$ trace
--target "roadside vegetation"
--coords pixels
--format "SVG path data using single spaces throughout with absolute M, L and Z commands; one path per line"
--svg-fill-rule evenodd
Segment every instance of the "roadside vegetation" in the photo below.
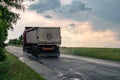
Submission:
M 0 80 L 46 80 L 40 76 L 40 75 L 35 72 L 30 68 L 22 62 L 19 60 L 17 58 L 6 51 L 4 50 L 6 57 L 6 59 L 5 60 L 0 62 Z
M 18 47 L 22 46 L 22 36 L 22 35 L 18 37 L 20 38 L 11 39 L 9 40 L 8 45 L 18 46 Z
M 1 61 L 5 59 L 5 55 L 3 49 L 4 51 L 5 44 L 6 43 L 4 43 L 7 38 L 8 34 L 8 30 L 13 30 L 13 25 L 15 25 L 16 24 L 18 19 L 20 19 L 19 14 L 16 13 L 11 11 L 12 9 L 10 8 L 13 8 L 20 9 L 24 11 L 24 7 L 25 9 L 24 5 L 20 4 L 25 0 L 0 0 L 0 61 Z M 28 0 L 31 1 L 33 0 Z
M 72 55 L 83 56 L 91 57 L 96 58 L 109 60 L 120 61 L 120 49 L 118 48 L 87 48 L 73 47 L 62 47 L 61 49 L 61 53 L 72 54 Z

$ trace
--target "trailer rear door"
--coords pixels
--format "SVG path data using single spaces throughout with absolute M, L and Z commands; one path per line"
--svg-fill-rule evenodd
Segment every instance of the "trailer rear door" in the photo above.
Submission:
M 51 45 L 55 44 L 56 45 L 60 45 L 61 43 L 60 29 L 59 27 L 49 27 L 51 28 L 47 27 L 45 28 L 38 28 L 37 30 L 38 42 L 40 45 L 45 44 L 43 45 L 47 45 L 50 44 L 48 45 L 52 44 Z

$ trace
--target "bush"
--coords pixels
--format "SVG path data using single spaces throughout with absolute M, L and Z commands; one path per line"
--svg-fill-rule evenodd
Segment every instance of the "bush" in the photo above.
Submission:
M 5 60 L 5 56 L 3 48 L 0 48 L 0 61 L 1 61 Z

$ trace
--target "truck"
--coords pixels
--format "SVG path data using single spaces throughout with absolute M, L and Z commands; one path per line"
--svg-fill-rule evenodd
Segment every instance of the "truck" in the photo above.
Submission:
M 25 27 L 25 29 L 23 33 L 23 51 L 24 51 L 31 54 L 32 55 L 38 58 L 39 57 L 58 57 L 60 56 L 60 52 L 59 47 L 61 44 L 61 36 L 60 27 Z

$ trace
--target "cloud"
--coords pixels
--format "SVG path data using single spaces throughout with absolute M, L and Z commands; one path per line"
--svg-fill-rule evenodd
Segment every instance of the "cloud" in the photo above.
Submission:
M 76 27 L 76 24 L 72 23 L 73 24 L 69 24 L 70 27 Z
M 77 0 L 73 0 L 71 3 L 71 4 L 60 7 L 61 8 L 57 10 L 61 13 L 65 13 L 69 14 L 78 12 L 79 11 L 87 11 L 91 10 L 91 8 L 87 8 L 85 4 L 85 3 L 82 2 Z
M 63 37 L 65 40 L 64 39 L 64 44 L 68 46 L 72 46 L 76 47 L 74 46 L 89 47 L 97 47 L 95 46 L 100 47 L 114 47 L 112 46 L 117 47 L 119 47 L 120 42 L 117 38 L 117 36 L 116 32 L 114 32 L 110 30 L 98 31 L 94 31 L 92 28 L 91 24 L 88 22 L 84 22 L 86 23 L 77 23 L 77 27 L 69 27 L 64 30 L 63 30 L 62 34 L 64 35 L 68 35 L 67 36 L 63 36 Z M 75 44 L 70 44 L 73 43 Z
M 48 15 L 43 16 L 46 18 L 52 18 L 52 16 Z
M 53 1 L 47 0 L 39 0 L 38 3 L 31 5 L 30 8 L 31 10 L 35 10 L 39 13 L 44 12 L 43 14 L 45 14 L 45 11 L 49 11 L 50 10 L 54 11 L 54 12 L 56 15 L 57 16 L 61 19 L 71 19 L 79 21 L 84 21 L 88 20 L 86 21 L 91 20 L 89 21 L 93 20 L 89 17 L 95 16 L 101 19 L 106 22 L 108 22 L 120 24 L 120 15 L 119 17 L 120 11 L 119 9 L 120 5 L 119 6 L 120 1 L 118 0 L 96 0 L 98 1 L 94 0 L 84 0 L 86 1 L 78 0 L 72 0 L 68 1 L 68 0 L 67 1 L 59 0 L 51 0 Z M 70 4 L 62 5 L 62 4 L 64 3 L 68 3 Z
M 71 19 L 79 21 L 84 21 L 88 20 L 89 16 L 88 18 L 88 12 L 92 10 L 90 9 L 92 8 L 86 7 L 86 4 L 78 0 L 69 1 L 57 0 L 51 0 L 53 1 L 47 0 L 38 0 L 40 1 L 36 4 L 30 5 L 30 8 L 28 9 L 34 10 L 41 14 L 46 14 L 47 12 L 47 15 L 51 15 L 51 11 L 53 14 L 53 15 L 61 19 Z M 66 2 L 69 2 L 69 4 L 63 5 L 62 4 Z
M 62 6 L 63 5 L 67 5 L 71 4 L 72 0 L 60 0 Z
M 93 8 L 92 14 L 103 19 L 104 21 L 104 19 L 113 23 L 113 22 L 116 23 L 120 23 L 120 18 L 119 13 L 120 15 L 120 9 L 119 11 L 120 6 L 119 3 L 120 5 L 120 0 L 85 0 L 88 2 L 89 6 Z
M 51 0 L 53 1 L 49 0 L 39 0 L 38 3 L 31 5 L 30 5 L 29 9 L 34 10 L 35 10 L 39 13 L 41 13 L 45 11 L 57 8 L 60 6 L 60 1 L 58 0 Z
M 61 2 L 65 2 L 66 1 L 55 0 L 49 1 L 51 0 L 42 0 L 38 1 L 38 3 L 30 5 L 30 8 L 28 9 L 35 10 L 39 13 L 49 10 L 55 10 L 55 9 L 60 12 L 67 13 L 74 13 L 80 11 L 86 11 L 84 10 L 88 11 L 86 10 L 91 10 L 91 8 L 87 8 L 85 4 L 85 3 L 82 2 L 78 0 L 73 0 L 71 3 L 71 4 L 66 5 L 62 6 Z M 67 2 L 69 2 L 68 0 Z
M 113 31 L 117 33 L 117 37 L 120 41 L 120 32 L 119 34 L 120 28 L 120 24 L 119 24 L 109 21 L 106 20 L 101 18 L 94 15 L 91 15 L 90 18 L 91 19 L 87 21 L 91 21 L 90 22 L 94 31 L 102 31 L 109 30 Z
M 101 31 L 108 30 L 108 29 L 113 31 L 117 33 L 117 37 L 120 41 L 120 32 L 119 34 L 120 28 L 120 15 L 119 17 L 120 12 L 119 7 L 120 7 L 119 3 L 120 5 L 120 0 L 86 0 L 87 6 L 92 8 L 92 11 L 88 14 L 89 16 L 88 22 L 89 20 L 92 24 L 93 29 L 96 31 Z

